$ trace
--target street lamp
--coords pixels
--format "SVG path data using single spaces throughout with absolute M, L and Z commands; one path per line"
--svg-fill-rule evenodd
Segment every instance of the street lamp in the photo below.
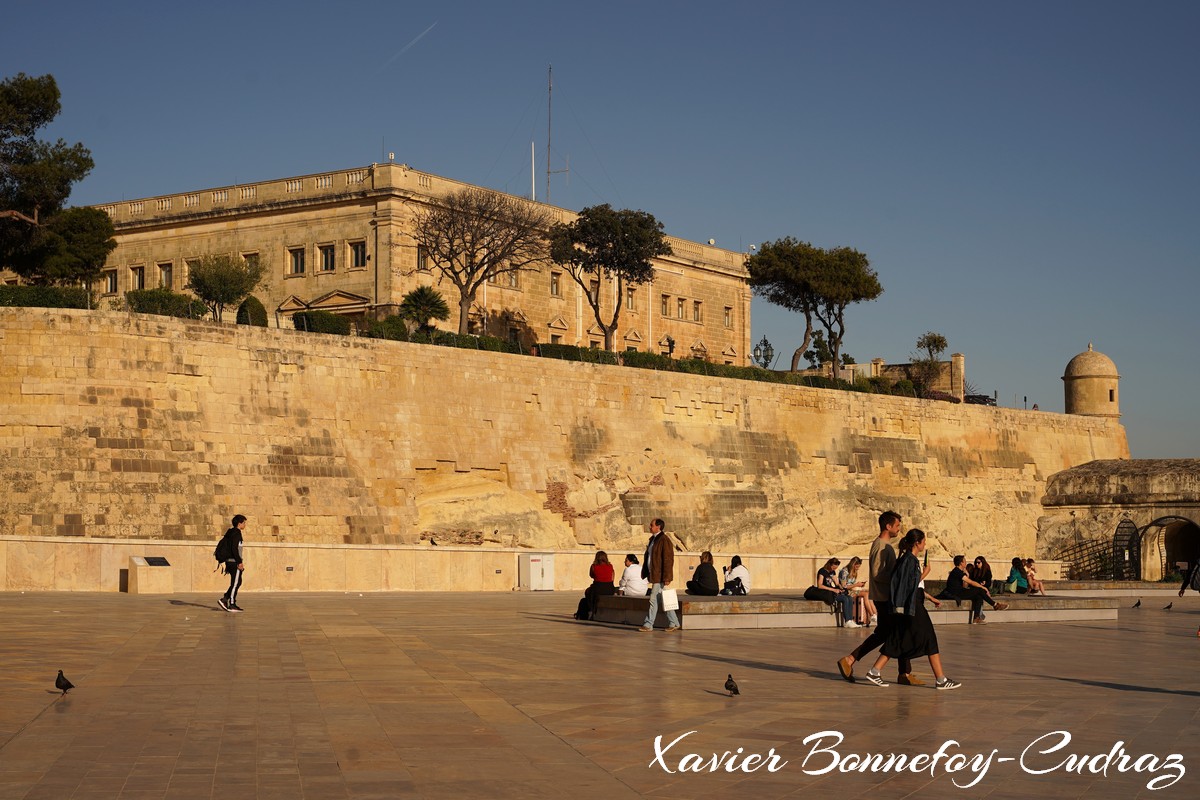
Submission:
M 772 362 L 774 355 L 774 349 L 764 334 L 762 340 L 753 348 L 753 359 L 764 369 L 768 368 Z

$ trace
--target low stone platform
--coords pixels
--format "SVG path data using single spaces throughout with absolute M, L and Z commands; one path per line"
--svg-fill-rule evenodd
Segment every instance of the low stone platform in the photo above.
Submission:
M 725 596 L 710 597 L 680 596 L 680 617 L 684 628 L 689 631 L 770 628 L 836 628 L 836 619 L 826 604 L 803 599 L 803 592 L 796 594 L 768 594 L 737 597 Z M 1057 596 L 1006 595 L 1003 600 L 1011 605 L 1004 612 L 985 612 L 988 623 L 1009 622 L 1039 622 L 1097 620 L 1115 620 L 1122 601 L 1118 598 L 1072 595 Z M 609 596 L 599 598 L 594 622 L 641 626 L 647 614 L 648 598 Z M 940 610 L 927 606 L 934 625 L 971 624 L 970 603 L 943 599 Z M 655 627 L 666 627 L 666 615 L 659 612 Z

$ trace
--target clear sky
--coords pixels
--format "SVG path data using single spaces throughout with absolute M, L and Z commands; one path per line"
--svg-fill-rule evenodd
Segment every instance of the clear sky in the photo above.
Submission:
M 921 333 L 937 330 L 966 358 L 968 381 L 1006 406 L 1063 410 L 1062 372 L 1069 359 L 1092 342 L 1120 368 L 1123 419 L 1135 457 L 1200 457 L 1197 301 L 1200 297 L 1200 3 L 1190 2 L 739 2 L 326 2 L 4 2 L 0 25 L 0 76 L 53 73 L 62 91 L 64 111 L 48 133 L 89 146 L 97 166 L 71 197 L 74 204 L 90 204 L 346 168 L 384 160 L 387 152 L 420 170 L 517 194 L 529 194 L 531 141 L 536 145 L 538 197 L 546 199 L 547 66 L 554 65 L 552 168 L 550 201 L 574 209 L 603 202 L 655 213 L 671 234 L 739 250 L 788 235 L 822 246 L 848 245 L 867 253 L 886 290 L 879 300 L 851 311 L 844 349 L 858 360 L 907 361 Z M 752 338 L 769 337 L 785 365 L 803 330 L 801 319 L 755 300 Z

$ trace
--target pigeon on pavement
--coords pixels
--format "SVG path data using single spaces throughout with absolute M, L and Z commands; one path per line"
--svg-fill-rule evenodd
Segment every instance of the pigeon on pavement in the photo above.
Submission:
M 64 696 L 65 696 L 70 689 L 74 688 L 74 686 L 64 675 L 62 670 L 59 670 L 55 681 L 55 687 L 60 690 Z
M 1173 605 L 1173 601 L 1166 606 L 1162 609 L 1168 611 L 1172 609 Z
M 1139 598 L 1136 603 L 1131 607 L 1135 609 L 1140 608 L 1141 604 L 1141 599 Z
M 725 683 L 724 688 L 729 694 L 729 696 L 735 696 L 740 694 L 738 687 L 731 674 L 729 674 Z

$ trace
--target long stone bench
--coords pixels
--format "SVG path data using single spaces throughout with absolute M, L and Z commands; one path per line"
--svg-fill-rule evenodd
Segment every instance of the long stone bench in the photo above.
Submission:
M 734 597 L 728 596 L 704 597 L 680 595 L 680 619 L 685 630 L 777 628 L 836 628 L 836 619 L 826 604 L 803 599 L 802 592 L 794 595 L 781 593 Z M 1046 621 L 1115 620 L 1122 601 L 1118 598 L 1070 596 L 1033 597 L 1008 595 L 1004 598 L 1011 606 L 1003 612 L 986 612 L 988 623 Z M 648 597 L 605 596 L 598 598 L 595 622 L 641 626 L 648 611 Z M 935 625 L 971 623 L 970 604 L 964 601 L 958 606 L 954 600 L 943 600 L 941 609 L 926 606 Z M 666 615 L 659 611 L 655 627 L 666 627 Z

